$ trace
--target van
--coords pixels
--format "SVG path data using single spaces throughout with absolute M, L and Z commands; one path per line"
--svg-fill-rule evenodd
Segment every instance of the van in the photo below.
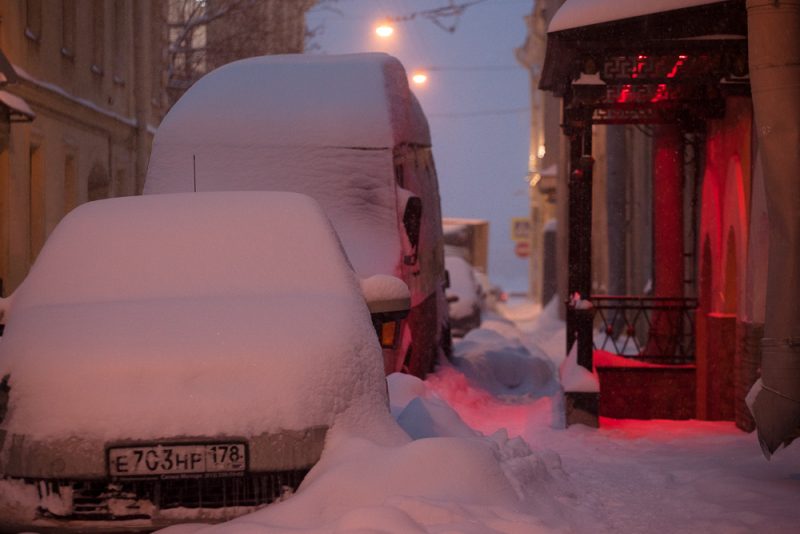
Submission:
M 330 219 L 356 272 L 364 279 L 377 274 L 393 275 L 407 283 L 411 293 L 411 311 L 395 344 L 384 348 L 384 372 L 406 371 L 421 377 L 432 370 L 440 353 L 449 356 L 450 340 L 447 311 L 440 198 L 427 119 L 409 87 L 405 70 L 397 59 L 381 52 L 335 56 L 293 55 L 255 57 L 234 62 L 209 73 L 190 88 L 166 115 L 156 135 L 144 187 L 144 194 L 232 190 L 279 190 L 307 194 L 319 202 Z M 304 228 L 293 229 L 300 235 Z

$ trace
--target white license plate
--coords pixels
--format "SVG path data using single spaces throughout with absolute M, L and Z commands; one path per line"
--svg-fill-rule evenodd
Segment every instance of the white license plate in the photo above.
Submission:
M 246 446 L 242 443 L 216 443 L 212 444 L 196 444 L 162 445 L 111 448 L 108 453 L 109 469 L 110 475 L 114 477 L 180 475 L 201 475 L 209 473 L 240 472 L 246 470 L 247 460 Z

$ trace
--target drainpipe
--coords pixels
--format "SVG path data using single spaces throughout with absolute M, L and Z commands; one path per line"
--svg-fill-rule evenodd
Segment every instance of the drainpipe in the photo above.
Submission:
M 133 41 L 134 51 L 134 70 L 135 74 L 133 82 L 136 126 L 135 141 L 134 194 L 142 194 L 151 146 L 148 128 L 151 105 L 151 85 L 152 71 L 150 67 L 152 58 L 151 49 L 152 31 L 161 31 L 152 23 L 151 2 L 134 2 L 134 26 L 136 33 Z M 159 4 L 153 3 L 152 8 L 157 9 Z
M 747 0 L 750 78 L 758 143 L 761 156 L 769 224 L 769 259 L 761 374 L 748 396 L 748 404 L 754 417 L 762 449 L 767 459 L 782 445 L 787 445 L 799 436 L 800 422 L 800 177 L 800 48 L 800 0 Z

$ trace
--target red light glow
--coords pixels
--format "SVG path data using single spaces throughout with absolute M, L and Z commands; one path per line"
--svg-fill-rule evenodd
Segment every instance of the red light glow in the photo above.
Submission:
M 659 84 L 657 88 L 656 94 L 654 96 L 651 100 L 651 102 L 658 102 L 667 99 L 667 88 L 666 84 Z
M 633 70 L 630 77 L 635 79 L 639 77 L 643 70 L 645 65 L 645 60 L 649 57 L 645 55 L 637 55 L 637 63 Z
M 674 78 L 676 75 L 680 67 L 684 65 L 687 56 L 682 55 L 677 57 L 679 58 L 674 65 L 671 71 L 667 74 L 667 78 Z
M 627 85 L 624 85 L 617 100 L 617 103 L 625 103 L 627 100 L 630 94 L 631 90 L 631 85 L 629 84 L 625 84 Z

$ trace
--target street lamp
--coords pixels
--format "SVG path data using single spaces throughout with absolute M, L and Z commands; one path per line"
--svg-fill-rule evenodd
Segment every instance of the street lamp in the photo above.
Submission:
M 380 23 L 376 26 L 375 31 L 376 35 L 380 37 L 385 39 L 391 37 L 394 32 L 394 28 L 389 21 L 385 21 Z
M 419 71 L 418 71 L 414 73 L 413 72 L 412 79 L 413 83 L 417 85 L 422 85 L 426 84 L 428 78 L 426 73 Z

